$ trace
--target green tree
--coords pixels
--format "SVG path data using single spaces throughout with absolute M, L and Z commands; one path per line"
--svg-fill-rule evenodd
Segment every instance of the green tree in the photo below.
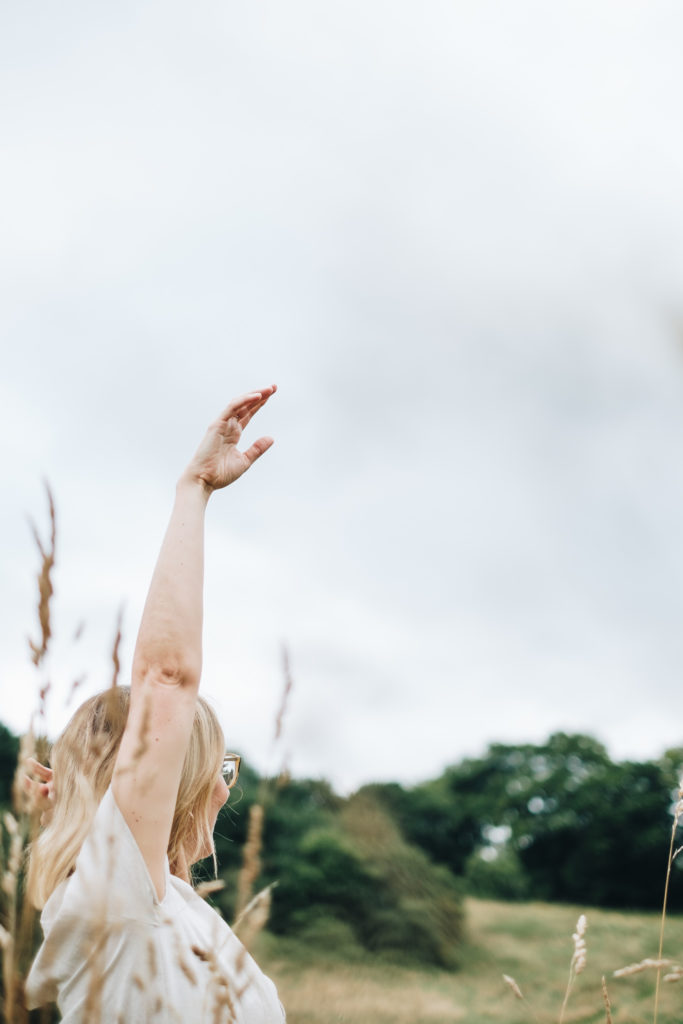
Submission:
M 13 735 L 6 726 L 0 723 L 0 805 L 8 805 L 11 801 L 12 784 L 16 768 L 19 751 L 19 739 Z
M 652 908 L 660 905 L 672 819 L 671 809 L 683 756 L 681 750 L 668 751 L 658 762 L 612 763 L 604 747 L 590 736 L 556 733 L 544 744 L 492 744 L 482 758 L 468 759 L 448 769 L 439 780 L 413 790 L 412 822 L 404 817 L 411 802 L 405 801 L 397 815 L 405 833 L 457 874 L 468 872 L 475 886 L 509 882 L 517 892 L 541 899 L 578 902 L 617 907 Z M 502 860 L 496 866 L 495 847 L 487 866 L 472 860 L 473 851 L 485 849 L 495 832 L 508 837 L 499 847 Z M 683 906 L 680 878 L 676 871 L 671 893 L 671 906 Z M 454 837 L 459 821 L 463 822 L 464 835 Z M 428 831 L 429 815 L 433 817 L 433 834 Z M 462 857 L 469 847 L 469 859 Z
M 559 797 L 540 794 L 531 800 L 531 810 L 517 818 L 514 840 L 521 862 L 529 876 L 533 895 L 541 899 L 630 908 L 657 908 L 661 903 L 671 827 L 671 782 L 658 764 L 627 762 L 607 765 Z M 672 880 L 669 905 L 676 910 L 683 905 L 680 873 L 676 871 Z
M 487 794 L 488 768 L 480 778 L 477 762 L 465 762 L 458 768 L 450 769 L 439 778 L 407 790 L 396 783 L 367 785 L 358 792 L 376 799 L 390 812 L 406 840 L 424 850 L 432 860 L 445 866 L 456 875 L 463 874 L 469 857 L 484 842 L 482 832 L 488 820 Z

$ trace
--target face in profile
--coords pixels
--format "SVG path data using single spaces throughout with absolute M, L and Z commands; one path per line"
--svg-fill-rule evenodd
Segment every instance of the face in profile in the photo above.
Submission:
M 212 794 L 211 811 L 211 830 L 214 830 L 218 814 L 229 798 L 230 793 L 230 789 L 221 772 L 218 777 Z

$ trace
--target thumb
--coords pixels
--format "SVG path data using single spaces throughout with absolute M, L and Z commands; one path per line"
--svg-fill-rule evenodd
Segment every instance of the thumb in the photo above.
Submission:
M 274 443 L 274 439 L 268 436 L 264 436 L 255 441 L 243 454 L 249 467 L 268 450 Z

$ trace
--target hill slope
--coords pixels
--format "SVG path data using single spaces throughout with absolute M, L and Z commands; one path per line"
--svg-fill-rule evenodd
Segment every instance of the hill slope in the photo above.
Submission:
M 536 1017 L 541 1024 L 558 1020 L 573 949 L 572 936 L 579 913 L 587 913 L 587 968 L 576 980 L 564 1024 L 606 1021 L 601 992 L 601 976 L 606 975 L 614 1024 L 651 1024 L 655 978 L 652 972 L 618 980 L 611 978 L 612 970 L 657 954 L 659 927 L 658 915 L 611 912 L 536 903 L 514 904 L 469 900 L 467 904 L 468 944 L 461 970 L 455 973 L 390 966 L 347 950 L 347 960 L 317 957 L 293 943 L 264 936 L 265 944 L 258 955 L 277 984 L 288 1014 L 288 1024 L 453 1024 L 458 1021 L 476 1024 L 531 1024 Z M 683 983 L 663 985 L 658 1024 L 680 1024 L 683 1020 Z M 668 921 L 664 954 L 683 961 L 683 918 Z M 502 980 L 503 973 L 514 976 L 527 1000 L 518 1002 Z

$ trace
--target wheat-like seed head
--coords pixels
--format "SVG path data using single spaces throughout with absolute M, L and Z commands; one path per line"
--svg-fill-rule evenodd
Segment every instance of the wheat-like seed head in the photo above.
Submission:
M 53 592 L 53 586 L 51 576 L 55 561 L 56 517 L 53 497 L 49 486 L 46 481 L 45 486 L 48 499 L 50 526 L 49 544 L 44 545 L 34 523 L 30 522 L 31 527 L 41 558 L 41 567 L 37 577 L 39 592 L 38 615 L 41 635 L 39 640 L 35 641 L 29 638 L 29 645 L 31 652 L 31 659 L 36 668 L 40 665 L 47 651 L 51 637 L 51 626 L 50 605 Z
M 632 964 L 613 972 L 614 977 L 619 978 L 634 975 L 649 970 L 653 969 L 657 970 L 666 967 L 673 966 L 673 961 L 669 959 L 662 959 L 647 958 L 637 963 Z
M 602 992 L 606 1015 L 606 1024 L 613 1024 L 611 1012 L 611 1005 L 606 984 L 606 980 L 604 976 L 602 978 Z
M 572 959 L 572 966 L 575 974 L 579 974 L 584 970 L 586 963 L 586 943 L 584 938 L 587 926 L 587 921 L 586 917 L 583 913 L 578 919 L 576 929 L 572 937 L 574 942 L 574 953 Z
M 198 884 L 195 889 L 196 894 L 203 899 L 215 892 L 219 891 L 226 887 L 224 879 L 217 878 L 212 880 L 205 881 Z
M 505 982 L 511 990 L 517 999 L 523 1000 L 524 998 L 520 988 L 519 987 L 514 978 L 508 975 L 504 974 L 502 976 Z
M 287 647 L 283 644 L 282 653 L 282 657 L 283 671 L 285 682 L 280 706 L 276 715 L 274 737 L 273 743 L 276 744 L 282 735 L 283 727 L 283 723 L 289 699 L 293 686 L 293 680 L 290 666 L 289 653 Z
M 249 816 L 246 842 L 243 851 L 243 864 L 238 880 L 237 905 L 236 909 L 238 918 L 250 902 L 253 890 L 253 885 L 261 870 L 260 851 L 261 853 L 264 815 L 263 806 L 259 804 L 253 804 L 249 809 Z

